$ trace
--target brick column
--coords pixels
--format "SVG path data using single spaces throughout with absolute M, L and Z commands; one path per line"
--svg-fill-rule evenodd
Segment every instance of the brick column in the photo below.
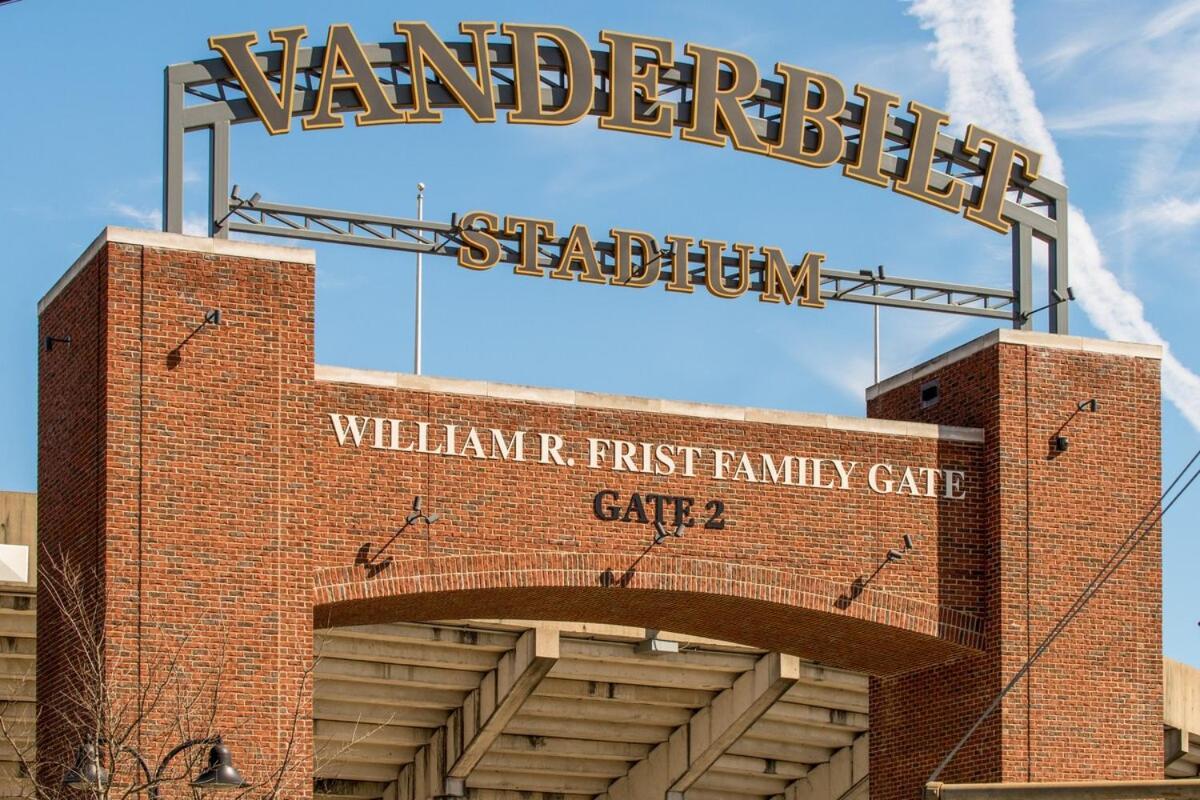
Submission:
M 248 781 L 268 784 L 292 738 L 294 785 L 283 794 L 304 799 L 311 793 L 311 566 L 306 545 L 309 528 L 304 493 L 306 450 L 300 427 L 311 395 L 314 258 L 311 251 L 108 228 L 40 305 L 42 335 L 72 336 L 72 343 L 41 354 L 39 492 L 42 559 L 67 559 L 87 575 L 104 632 L 106 667 L 116 699 L 146 712 L 136 740 L 151 763 L 186 734 L 223 733 Z M 78 657 L 65 625 L 55 624 L 45 582 L 39 596 L 43 636 L 38 657 L 39 752 L 66 761 L 83 734 L 56 718 L 67 660 Z M 175 697 L 137 700 L 136 686 L 163 684 L 171 654 L 180 654 L 181 685 L 215 685 L 216 715 L 210 724 L 203 717 L 209 702 L 183 712 Z M 220 325 L 201 325 L 211 309 L 221 310 Z M 186 714 L 188 731 L 170 727 Z
M 871 682 L 871 790 L 873 798 L 915 798 L 926 777 L 1022 664 L 1112 552 L 1155 502 L 1161 489 L 1159 348 L 1004 330 L 995 332 L 868 390 L 869 416 L 981 427 L 987 436 L 982 493 L 985 499 L 981 541 L 971 543 L 953 530 L 938 531 L 948 561 L 957 548 L 984 547 L 984 574 L 959 576 L 963 582 L 984 581 L 977 612 L 985 618 L 986 653 L 960 662 Z M 1161 568 L 1159 531 L 1155 529 L 940 777 L 949 782 L 1162 778 Z M 946 561 L 940 571 L 944 588 L 955 584 L 953 564 Z M 1095 397 L 1100 405 L 1096 413 L 1078 411 L 1078 403 Z M 1069 438 L 1067 452 L 1056 452 L 1051 439 L 1060 434 Z

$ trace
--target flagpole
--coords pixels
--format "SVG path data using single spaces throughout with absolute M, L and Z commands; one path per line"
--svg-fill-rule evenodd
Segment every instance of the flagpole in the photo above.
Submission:
M 422 375 L 422 330 L 423 294 L 423 253 L 418 251 L 416 257 L 415 302 L 414 370 L 415 375 Z M 425 184 L 422 182 L 417 184 L 417 221 L 423 221 L 423 207 Z

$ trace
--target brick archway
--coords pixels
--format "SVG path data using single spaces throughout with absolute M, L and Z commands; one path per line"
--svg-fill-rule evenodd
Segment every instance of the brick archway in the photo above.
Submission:
M 940 610 L 935 605 L 869 587 L 847 603 L 847 589 L 821 577 L 758 566 L 746 566 L 656 553 L 643 558 L 631 572 L 613 556 L 546 551 L 514 554 L 481 554 L 398 560 L 370 578 L 361 567 L 330 568 L 316 574 L 313 620 L 317 628 L 370 623 L 482 617 L 595 622 L 644 626 L 748 644 L 843 668 L 878 675 L 894 674 L 956 659 L 981 646 L 981 630 L 976 617 Z

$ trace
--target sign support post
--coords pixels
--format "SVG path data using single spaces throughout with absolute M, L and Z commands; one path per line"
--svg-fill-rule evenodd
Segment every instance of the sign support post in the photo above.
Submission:
M 416 255 L 415 302 L 414 370 L 415 375 L 422 375 L 422 339 L 423 251 L 418 251 Z M 425 184 L 421 181 L 417 186 L 417 221 L 423 221 L 423 204 Z

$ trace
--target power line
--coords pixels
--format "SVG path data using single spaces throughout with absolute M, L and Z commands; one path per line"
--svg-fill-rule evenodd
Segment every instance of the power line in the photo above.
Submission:
M 1148 534 L 1200 476 L 1200 469 L 1193 473 L 1174 496 L 1164 505 L 1166 499 L 1200 457 L 1199 448 L 1166 489 L 1117 548 L 1027 660 L 931 774 L 926 783 L 936 781 L 944 770 L 985 720 L 996 710 L 1007 695 L 1029 671 L 1033 665 L 1046 651 Z M 1161 510 L 1155 516 L 1154 511 L 1161 506 Z

